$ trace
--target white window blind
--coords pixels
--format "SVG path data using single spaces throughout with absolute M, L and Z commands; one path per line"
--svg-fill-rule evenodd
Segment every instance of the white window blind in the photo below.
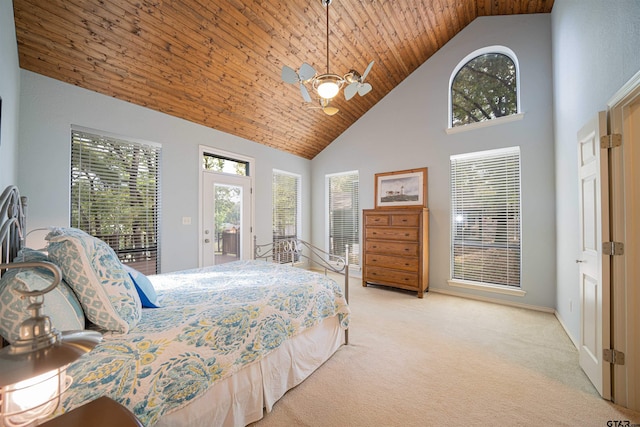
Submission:
M 327 176 L 329 209 L 329 252 L 334 255 L 345 256 L 347 244 L 349 248 L 349 263 L 352 265 L 359 265 L 359 220 L 360 216 L 359 203 L 359 176 L 358 172 L 350 172 L 346 173 Z
M 295 239 L 301 236 L 301 177 L 299 175 L 277 170 L 274 170 L 272 175 L 273 219 L 273 242 L 284 239 Z M 291 255 L 280 253 L 276 244 L 274 251 L 274 260 L 284 263 L 293 261 L 290 256 Z
M 71 168 L 71 226 L 78 228 L 104 241 L 112 247 L 121 261 L 146 274 L 155 274 L 159 272 L 159 216 L 160 204 L 159 181 L 160 147 L 155 145 L 126 141 L 75 130 L 72 130 Z
M 273 240 L 285 238 L 297 238 L 300 234 L 300 228 L 301 196 L 300 192 L 301 178 L 299 175 L 281 171 L 275 170 L 273 172 L 272 192 L 273 202 Z
M 483 283 L 487 284 L 520 287 L 521 255 L 521 232 L 520 151 L 518 147 L 451 156 L 451 263 L 452 279 Z

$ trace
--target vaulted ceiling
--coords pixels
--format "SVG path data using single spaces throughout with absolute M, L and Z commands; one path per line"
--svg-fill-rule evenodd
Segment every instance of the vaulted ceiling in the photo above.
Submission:
M 327 14 L 320 0 L 13 0 L 20 64 L 21 68 L 210 127 L 309 159 L 314 157 L 474 19 L 481 16 L 535 13 L 550 13 L 554 0 L 333 0 L 329 7 L 329 53 L 330 71 L 342 75 L 354 69 L 362 74 L 371 60 L 376 62 L 365 80 L 374 87 L 370 93 L 346 101 L 341 93 L 331 103 L 340 110 L 335 116 L 324 115 L 317 102 L 305 103 L 297 86 L 282 82 L 281 71 L 284 64 L 296 69 L 306 62 L 322 74 L 327 68 Z

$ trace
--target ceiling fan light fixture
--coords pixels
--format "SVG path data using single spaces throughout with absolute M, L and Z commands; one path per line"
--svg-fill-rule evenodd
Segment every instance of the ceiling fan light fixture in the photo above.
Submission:
M 316 77 L 313 83 L 314 88 L 320 97 L 326 99 L 331 99 L 335 97 L 339 92 L 343 84 L 343 79 L 339 76 L 335 74 L 324 74 Z
M 304 84 L 310 84 L 318 96 L 322 107 L 325 113 L 329 115 L 333 115 L 337 113 L 338 109 L 334 107 L 328 107 L 328 101 L 335 97 L 346 83 L 345 94 L 345 98 L 348 102 L 357 92 L 361 97 L 373 89 L 369 83 L 364 83 L 364 80 L 369 72 L 374 62 L 371 61 L 362 75 L 353 69 L 343 76 L 335 74 L 329 72 L 329 6 L 333 0 L 321 0 L 322 5 L 326 8 L 327 25 L 326 54 L 326 73 L 318 75 L 315 69 L 307 63 L 303 63 L 299 70 L 297 71 L 285 65 L 282 68 L 281 78 L 284 82 L 292 84 L 298 84 L 303 98 L 308 103 L 312 101 L 310 94 Z

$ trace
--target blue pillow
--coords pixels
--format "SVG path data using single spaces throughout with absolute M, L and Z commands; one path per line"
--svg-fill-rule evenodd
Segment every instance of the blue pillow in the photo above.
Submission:
M 122 265 L 129 274 L 139 295 L 143 308 L 159 308 L 156 292 L 151 282 L 144 274 L 125 264 Z

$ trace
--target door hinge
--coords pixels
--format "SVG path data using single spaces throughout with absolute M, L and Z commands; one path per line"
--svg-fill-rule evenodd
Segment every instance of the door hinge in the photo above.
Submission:
M 603 242 L 602 245 L 602 249 L 603 255 L 615 256 L 624 254 L 624 244 L 621 242 Z
M 609 135 L 604 135 L 600 137 L 600 145 L 601 149 L 605 149 L 618 147 L 622 145 L 622 135 L 620 134 L 613 134 Z
M 625 356 L 623 352 L 612 349 L 603 349 L 603 360 L 609 363 L 620 365 L 625 365 Z

